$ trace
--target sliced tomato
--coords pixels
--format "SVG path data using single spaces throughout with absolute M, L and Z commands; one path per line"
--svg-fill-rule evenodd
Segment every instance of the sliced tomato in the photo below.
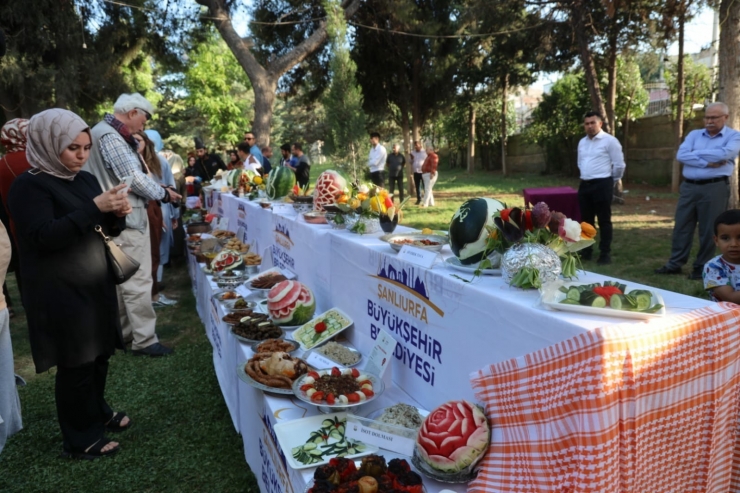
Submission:
M 313 371 L 310 371 L 306 374 L 309 376 L 315 379 L 316 380 L 320 378 L 320 376 L 317 372 Z
M 326 397 L 326 400 L 329 405 L 331 405 L 335 404 L 336 400 L 334 395 L 333 393 L 329 393 Z
M 311 384 L 305 384 L 301 386 L 300 385 L 300 390 L 305 392 L 306 391 L 311 388 L 313 388 L 313 385 Z
M 317 391 L 312 395 L 310 399 L 313 401 L 318 402 L 324 400 L 324 392 L 320 391 Z
M 366 389 L 361 389 L 361 392 L 365 394 L 365 396 L 369 398 L 374 396 L 374 392 L 372 390 Z
M 359 377 L 360 376 L 360 372 L 356 368 L 352 368 L 351 370 L 351 374 L 355 379 Z
M 359 386 L 362 387 L 362 385 L 367 384 L 371 385 L 372 387 L 372 382 L 369 380 L 364 380 L 359 382 Z
M 342 374 L 341 369 L 340 371 L 337 367 L 333 367 L 331 370 L 331 375 L 334 376 L 341 376 Z
M 351 403 L 355 403 L 360 401 L 360 396 L 355 393 L 354 392 L 346 396 L 349 402 Z

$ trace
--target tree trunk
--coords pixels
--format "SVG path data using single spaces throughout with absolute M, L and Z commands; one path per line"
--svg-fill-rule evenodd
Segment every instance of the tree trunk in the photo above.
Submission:
M 420 87 L 421 81 L 421 61 L 418 56 L 413 60 L 412 71 L 412 133 L 413 141 L 420 141 L 420 132 L 422 124 L 421 119 L 421 91 Z M 421 146 L 425 146 L 423 142 Z
M 467 161 L 467 173 L 473 173 L 475 166 L 475 141 L 476 127 L 475 129 L 476 121 L 476 111 L 472 100 L 469 107 L 469 127 Z
M 273 58 L 264 68 L 251 53 L 252 41 L 247 38 L 241 38 L 233 27 L 228 7 L 225 0 L 195 0 L 199 4 L 205 6 L 209 9 L 209 14 L 222 37 L 249 78 L 255 92 L 255 122 L 253 130 L 257 139 L 257 144 L 261 147 L 269 144 L 275 92 L 279 78 L 310 56 L 317 52 L 328 38 L 325 19 L 319 25 L 313 33 L 292 49 L 278 58 Z M 349 19 L 356 12 L 360 5 L 360 0 L 343 0 L 341 6 L 344 10 L 345 19 Z M 267 93 L 268 89 L 272 91 L 268 97 Z M 265 99 L 261 101 L 260 92 Z
M 415 196 L 415 184 L 413 180 L 413 168 L 410 151 L 413 147 L 409 137 L 410 127 L 407 98 L 403 98 L 400 109 L 401 111 L 401 122 L 403 137 L 403 142 L 404 148 L 403 152 L 407 162 L 406 172 L 408 196 L 411 197 Z
M 616 136 L 616 104 L 617 82 L 617 53 L 618 49 L 617 42 L 617 29 L 612 29 L 609 38 L 609 47 L 607 73 L 608 71 L 608 82 L 606 106 L 608 125 L 611 130 L 612 134 Z
M 722 0 L 720 5 L 719 12 L 721 27 L 719 42 L 719 101 L 723 102 L 729 106 L 730 114 L 726 125 L 735 129 L 740 128 L 740 3 L 736 0 Z M 729 208 L 738 208 L 739 201 L 738 190 L 738 170 L 736 165 L 733 169 L 730 188 L 731 192 Z
M 674 124 L 675 149 L 672 170 L 672 184 L 671 191 L 676 194 L 679 190 L 681 174 L 681 165 L 675 157 L 680 146 L 683 133 L 683 120 L 685 88 L 684 71 L 684 57 L 685 11 L 679 15 L 678 65 L 677 70 L 677 92 L 676 117 Z
M 586 10 L 581 0 L 571 2 L 571 17 L 574 28 L 574 34 L 578 44 L 579 54 L 585 77 L 593 110 L 598 111 L 602 116 L 606 115 L 606 112 L 598 78 L 598 76 L 590 49 L 588 35 L 588 29 L 585 23 Z M 604 120 L 603 130 L 608 133 L 611 133 L 608 120 Z
M 508 169 L 506 160 L 507 150 L 507 106 L 509 79 L 509 74 L 507 73 L 503 76 L 502 91 L 502 107 L 501 130 L 501 163 L 503 176 L 508 176 Z

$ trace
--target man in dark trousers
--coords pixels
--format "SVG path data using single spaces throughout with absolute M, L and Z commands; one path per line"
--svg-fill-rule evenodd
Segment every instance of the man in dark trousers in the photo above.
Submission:
M 404 198 L 404 188 L 403 184 L 404 168 L 406 161 L 404 156 L 399 151 L 399 144 L 394 144 L 392 148 L 392 152 L 387 156 L 386 165 L 390 182 L 389 187 L 390 195 L 394 194 L 395 185 L 397 184 L 399 189 L 400 201 L 403 202 Z
M 594 226 L 597 218 L 600 231 L 599 256 L 596 264 L 603 265 L 612 263 L 610 255 L 613 232 L 611 217 L 611 207 L 615 182 L 622 178 L 625 168 L 625 164 L 621 145 L 616 138 L 602 130 L 603 118 L 598 112 L 587 112 L 584 118 L 584 127 L 586 135 L 578 144 L 578 164 L 581 180 L 578 192 L 578 197 L 581 216 L 583 221 Z M 592 247 L 582 250 L 581 257 L 586 260 L 590 260 L 592 255 Z

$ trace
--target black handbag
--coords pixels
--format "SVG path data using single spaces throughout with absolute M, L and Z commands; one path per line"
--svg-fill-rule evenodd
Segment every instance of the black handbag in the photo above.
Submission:
M 114 275 L 114 280 L 116 284 L 122 284 L 132 277 L 136 273 L 140 266 L 138 262 L 120 249 L 120 247 L 113 242 L 111 238 L 105 235 L 102 230 L 101 226 L 96 225 L 95 230 L 103 238 L 106 249 L 106 254 Z

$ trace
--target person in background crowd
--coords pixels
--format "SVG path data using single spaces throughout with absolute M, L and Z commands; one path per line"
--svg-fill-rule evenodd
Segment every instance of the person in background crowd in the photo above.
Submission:
M 2 293 L 0 296 L 0 454 L 8 438 L 22 429 L 22 420 L 20 400 L 17 391 L 14 370 L 14 361 L 10 334 L 9 315 Z M 0 280 L 5 281 L 5 276 L 11 257 L 11 246 L 10 239 L 4 226 L 0 222 Z
M 171 306 L 178 303 L 174 300 L 170 299 L 163 294 L 161 285 L 163 266 L 169 262 L 169 253 L 172 242 L 173 220 L 173 209 L 179 211 L 179 204 L 163 204 L 156 202 L 153 206 L 151 202 L 148 208 L 159 209 L 159 226 L 158 231 L 154 232 L 150 222 L 150 235 L 152 258 L 152 303 L 154 307 Z M 145 138 L 145 146 L 141 154 L 150 172 L 150 177 L 165 187 L 176 187 L 168 162 L 157 153 L 157 145 L 162 146 L 161 136 L 154 130 L 146 130 L 144 134 Z M 154 141 L 150 136 L 154 137 L 159 144 Z
M 0 132 L 0 142 L 6 150 L 6 155 L 0 159 L 0 195 L 3 205 L 3 224 L 6 224 L 10 239 L 12 252 L 9 270 L 15 272 L 19 290 L 22 291 L 22 283 L 19 268 L 19 264 L 17 252 L 17 243 L 14 224 L 10 215 L 8 204 L 8 194 L 12 184 L 17 177 L 30 168 L 26 155 L 26 135 L 28 120 L 24 119 L 14 119 L 5 123 Z M 3 292 L 8 309 L 8 313 L 11 318 L 15 315 L 6 282 L 3 282 Z
M 611 244 L 613 233 L 613 228 L 611 218 L 611 206 L 613 197 L 614 183 L 622 178 L 625 168 L 625 164 L 621 145 L 616 138 L 602 130 L 603 118 L 599 113 L 593 111 L 586 113 L 584 119 L 584 125 L 586 136 L 581 139 L 578 146 L 578 164 L 581 180 L 578 192 L 578 198 L 581 215 L 583 221 L 595 227 L 597 219 L 600 231 L 599 256 L 596 264 L 603 265 L 611 264 Z M 590 260 L 592 256 L 592 246 L 581 251 L 581 257 L 586 260 Z
M 308 185 L 310 178 L 310 170 L 311 164 L 307 155 L 304 154 L 302 148 L 302 144 L 295 142 L 292 147 L 292 153 L 296 160 L 295 163 L 295 167 L 291 166 L 295 173 L 297 182 L 300 188 L 303 188 Z
M 370 171 L 370 178 L 373 184 L 380 187 L 384 187 L 384 174 L 387 156 L 387 152 L 384 146 L 380 144 L 380 134 L 377 132 L 372 132 L 370 135 L 371 148 L 369 153 L 368 164 Z
M 262 150 L 263 159 L 262 160 L 263 175 L 268 175 L 271 170 L 271 165 L 270 158 L 272 158 L 272 151 L 270 147 L 263 147 Z
M 701 280 L 704 266 L 715 254 L 714 232 L 714 221 L 727 207 L 730 192 L 729 185 L 729 178 L 733 173 L 736 158 L 740 149 L 740 132 L 725 125 L 729 115 L 729 108 L 725 103 L 717 102 L 708 105 L 705 110 L 704 129 L 691 130 L 679 148 L 676 159 L 683 164 L 683 181 L 680 187 L 680 195 L 676 208 L 670 259 L 665 265 L 655 270 L 656 274 L 680 274 L 682 266 L 688 261 L 698 222 L 699 238 L 699 250 L 688 279 Z
M 90 129 L 80 117 L 70 111 L 54 108 L 31 117 L 28 129 L 27 158 L 33 169 L 19 175 L 9 192 L 9 205 L 17 230 L 22 267 L 23 285 L 32 356 L 38 374 L 57 366 L 55 392 L 57 413 L 63 439 L 63 455 L 72 458 L 93 459 L 119 452 L 119 444 L 105 437 L 104 432 L 122 432 L 133 425 L 126 413 L 113 411 L 106 401 L 105 391 L 109 357 L 124 347 L 118 313 L 118 304 L 113 274 L 109 266 L 104 241 L 96 229 L 108 236 L 116 236 L 125 228 L 127 216 L 133 212 L 124 185 L 117 183 L 104 191 L 94 176 L 81 170 L 90 154 L 92 139 Z
M 279 166 L 285 166 L 293 168 L 296 167 L 291 165 L 291 160 L 293 159 L 291 153 L 291 148 L 290 144 L 283 144 L 280 148 L 281 156 L 282 156 L 280 161 Z
M 239 156 L 236 150 L 231 150 L 227 152 L 229 156 L 229 161 L 226 166 L 228 170 L 232 170 L 237 168 L 240 163 L 240 162 Z
M 157 357 L 171 354 L 173 350 L 161 344 L 156 334 L 156 315 L 151 304 L 152 281 L 151 254 L 151 244 L 146 207 L 147 202 L 154 199 L 164 203 L 181 200 L 181 196 L 171 189 L 165 188 L 149 177 L 137 152 L 138 143 L 131 134 L 142 131 L 155 108 L 140 93 L 120 95 L 114 106 L 114 115 L 106 114 L 103 120 L 92 129 L 93 147 L 85 169 L 95 175 L 102 187 L 107 189 L 118 184 L 126 177 L 133 177 L 128 197 L 134 211 L 126 217 L 126 230 L 121 233 L 120 240 L 122 250 L 140 263 L 140 269 L 128 280 L 118 286 L 120 314 L 124 337 L 132 337 L 132 353 L 136 356 L 148 356 Z
M 199 179 L 199 181 L 207 181 L 206 177 L 209 176 L 201 164 L 194 155 L 188 155 L 188 165 L 185 171 L 185 177 L 193 177 Z
M 427 146 L 427 156 L 422 166 L 422 178 L 423 180 L 425 193 L 421 207 L 435 206 L 433 194 L 433 189 L 438 177 L 438 161 L 439 159 L 432 146 Z
M 262 159 L 263 157 L 259 145 L 255 136 L 252 131 L 246 131 L 244 134 L 244 142 L 250 146 L 249 153 L 254 156 L 258 163 L 262 163 Z
M 203 181 L 211 181 L 218 171 L 219 170 L 226 170 L 226 166 L 219 155 L 215 153 L 208 153 L 201 138 L 195 137 L 194 139 L 196 150 L 196 168 L 199 167 L 201 171 Z
M 414 141 L 414 149 L 410 154 L 412 163 L 413 177 L 416 191 L 417 199 L 416 205 L 420 205 L 422 197 L 421 192 L 423 183 L 422 174 L 422 167 L 427 157 L 427 152 L 423 149 L 420 141 Z
M 188 159 L 188 165 L 184 173 L 184 179 L 186 194 L 187 197 L 198 197 L 200 193 L 201 183 L 204 181 L 203 176 L 205 173 L 197 162 L 195 156 L 189 154 Z
M 173 152 L 168 159 L 169 164 L 175 181 L 178 194 L 183 197 L 187 197 L 187 188 L 183 159 L 177 154 Z M 176 226 L 173 231 L 173 242 L 170 251 L 170 256 L 179 258 L 184 255 L 185 245 L 185 231 L 183 221 L 178 220 Z M 181 216 L 181 211 L 184 204 L 179 207 L 174 208 L 173 215 L 179 219 Z M 160 290 L 164 290 L 164 286 L 160 286 Z
M 404 194 L 403 178 L 404 172 L 404 168 L 406 161 L 403 155 L 399 151 L 399 144 L 393 144 L 392 151 L 388 156 L 386 160 L 386 165 L 388 169 L 389 179 L 389 192 L 393 196 L 396 183 L 398 186 L 400 197 L 400 201 L 403 202 Z
M 244 169 L 253 171 L 257 173 L 262 174 L 262 168 L 261 159 L 259 162 L 257 158 L 250 153 L 250 147 L 247 143 L 243 142 L 237 146 L 237 150 L 239 157 L 243 162 L 243 167 Z

